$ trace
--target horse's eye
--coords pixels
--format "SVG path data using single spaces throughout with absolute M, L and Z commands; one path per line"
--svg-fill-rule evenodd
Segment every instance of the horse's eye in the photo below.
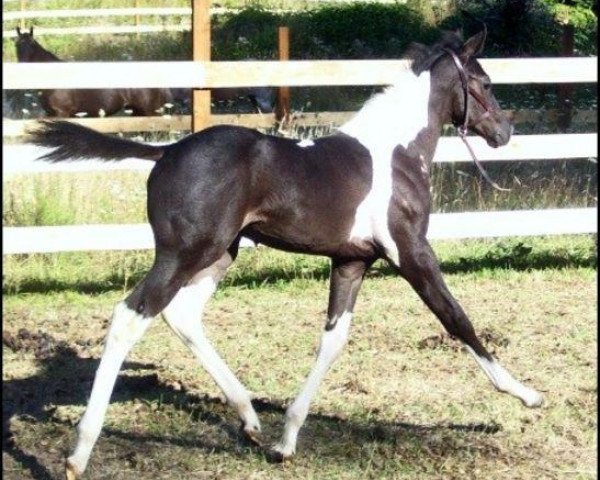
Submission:
M 484 81 L 482 84 L 484 90 L 489 91 L 491 88 L 491 82 L 487 81 Z

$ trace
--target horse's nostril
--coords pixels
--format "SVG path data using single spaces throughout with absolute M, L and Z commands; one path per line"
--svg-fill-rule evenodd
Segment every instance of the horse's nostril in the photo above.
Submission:
M 505 145 L 509 141 L 512 131 L 511 132 L 512 128 L 507 131 L 506 131 L 499 129 L 495 131 L 493 136 L 495 141 L 499 146 L 501 145 Z

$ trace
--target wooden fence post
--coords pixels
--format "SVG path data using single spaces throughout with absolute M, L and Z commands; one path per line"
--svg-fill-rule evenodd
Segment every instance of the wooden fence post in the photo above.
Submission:
M 26 5 L 26 0 L 20 0 L 20 10 L 22 14 L 25 10 Z M 21 30 L 24 30 L 25 28 L 25 20 L 26 19 L 22 18 L 20 20 L 20 26 Z
M 289 120 L 290 104 L 290 91 L 289 87 L 278 87 L 277 103 L 275 112 L 276 120 L 282 124 Z M 289 27 L 283 26 L 278 28 L 278 41 L 279 61 L 285 61 L 289 60 Z
M 210 61 L 211 54 L 210 9 L 210 0 L 193 0 L 192 5 L 192 25 L 193 61 Z M 192 131 L 197 132 L 209 126 L 211 122 L 211 95 L 209 89 L 193 89 L 192 108 Z
M 136 36 L 136 38 L 140 39 L 139 25 L 140 27 L 140 15 L 136 13 L 135 16 Z M 139 0 L 134 0 L 134 8 L 137 10 L 139 7 Z

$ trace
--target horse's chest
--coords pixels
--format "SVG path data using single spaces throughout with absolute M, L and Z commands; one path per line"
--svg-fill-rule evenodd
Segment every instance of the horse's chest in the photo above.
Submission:
M 371 242 L 383 249 L 387 256 L 395 261 L 397 257 L 397 250 L 391 235 L 388 218 L 388 212 L 393 196 L 393 187 L 390 163 L 385 167 L 380 164 L 373 169 L 373 181 L 371 189 L 367 195 L 357 207 L 349 237 L 350 242 Z
M 422 169 L 426 168 L 426 164 L 422 158 L 414 166 L 412 161 L 407 161 L 405 157 L 401 163 L 397 157 L 392 163 L 392 156 L 398 153 L 398 148 L 380 152 L 373 152 L 373 182 L 369 193 L 357 207 L 349 236 L 350 242 L 370 242 L 376 244 L 393 263 L 399 264 L 398 243 L 398 230 L 404 228 L 410 228 L 406 225 L 397 225 L 398 223 L 419 222 L 427 208 L 428 203 L 424 197 L 428 197 L 428 190 L 425 185 L 428 178 L 426 174 Z

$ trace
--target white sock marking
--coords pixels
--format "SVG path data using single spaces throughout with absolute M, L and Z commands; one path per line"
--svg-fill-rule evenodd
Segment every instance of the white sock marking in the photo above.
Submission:
M 494 359 L 491 361 L 476 354 L 471 347 L 465 345 L 480 367 L 488 377 L 497 390 L 510 394 L 518 398 L 528 407 L 539 407 L 543 402 L 543 398 L 541 394 L 535 390 L 525 386 L 517 380 Z
M 210 343 L 204 332 L 201 318 L 205 305 L 216 289 L 217 284 L 212 276 L 197 277 L 195 283 L 182 288 L 163 312 L 166 321 L 174 331 L 184 342 L 196 356 L 199 362 L 210 375 L 223 392 L 229 404 L 237 410 L 246 428 L 255 431 L 261 430 L 258 418 L 250 402 L 250 396 L 245 388 L 232 372 Z
M 352 316 L 352 312 L 344 312 L 339 318 L 333 330 L 325 331 L 322 335 L 316 361 L 300 393 L 286 411 L 286 420 L 283 437 L 274 448 L 285 457 L 293 455 L 295 451 L 298 433 L 305 420 L 308 413 L 310 403 L 327 372 L 333 363 L 338 357 L 347 341 Z
M 357 209 L 354 224 L 350 233 L 350 239 L 375 241 L 383 246 L 387 255 L 395 264 L 399 266 L 399 257 L 395 243 L 392 239 L 389 231 L 387 214 L 392 194 L 392 154 L 395 147 L 399 145 L 407 147 L 428 124 L 428 105 L 430 89 L 430 79 L 429 72 L 424 72 L 418 77 L 410 73 L 404 74 L 398 83 L 369 100 L 355 117 L 341 127 L 340 131 L 355 138 L 370 151 L 373 164 L 373 182 L 371 190 Z
M 96 373 L 90 398 L 84 415 L 79 423 L 77 443 L 73 455 L 69 458 L 69 462 L 78 474 L 83 473 L 88 462 L 91 451 L 100 433 L 105 415 L 118 373 L 127 354 L 133 346 L 142 336 L 152 321 L 152 318 L 145 318 L 128 308 L 123 301 L 116 305 L 100 363 Z

